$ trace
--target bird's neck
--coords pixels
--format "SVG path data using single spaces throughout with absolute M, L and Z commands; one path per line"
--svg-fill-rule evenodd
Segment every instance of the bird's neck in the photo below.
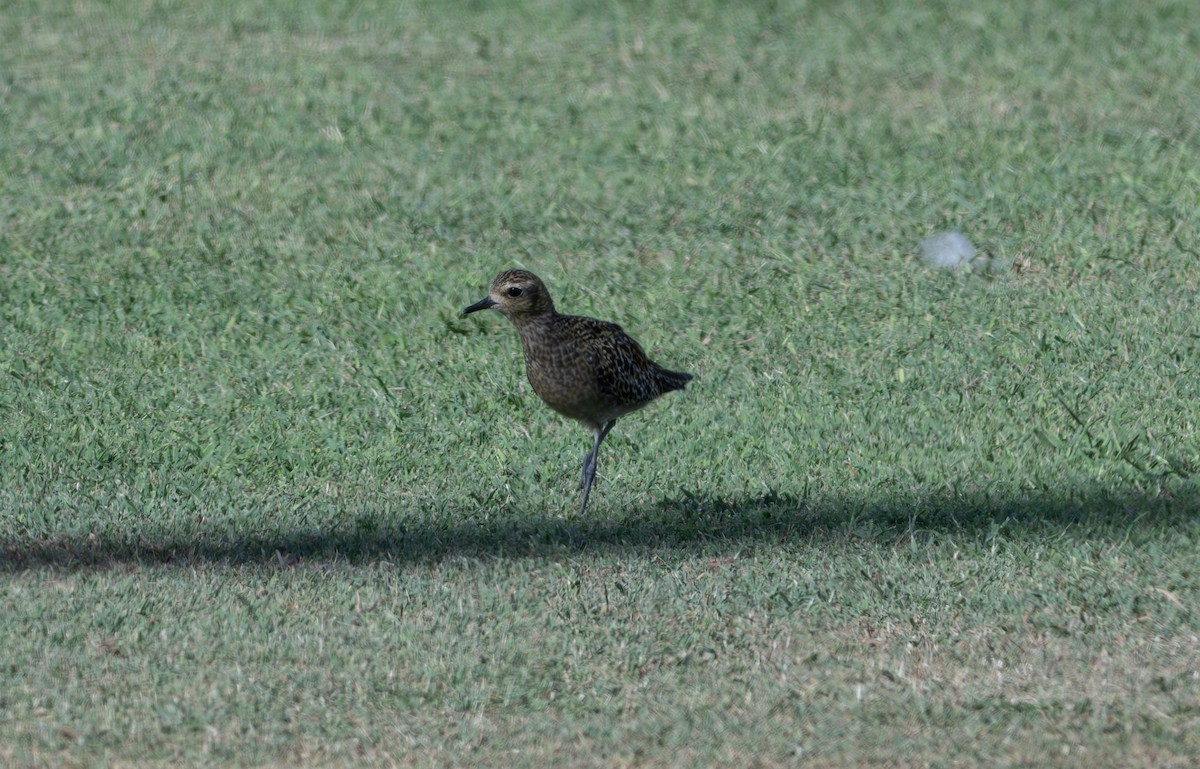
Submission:
M 518 330 L 525 328 L 535 328 L 553 324 L 558 313 L 552 307 L 551 310 L 534 313 L 529 313 L 518 315 L 512 315 L 509 319 Z
M 553 309 L 548 312 L 511 317 L 511 321 L 517 330 L 523 344 L 527 344 L 533 339 L 545 339 L 553 334 L 557 326 L 556 322 L 558 315 Z

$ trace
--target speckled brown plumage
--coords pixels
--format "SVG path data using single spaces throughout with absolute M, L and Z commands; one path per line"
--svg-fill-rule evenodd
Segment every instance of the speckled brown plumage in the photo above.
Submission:
M 619 325 L 586 317 L 558 314 L 546 287 L 536 275 L 522 270 L 509 270 L 494 278 L 487 297 L 464 310 L 464 314 L 494 307 L 512 321 L 521 339 L 527 376 L 535 392 L 550 408 L 589 427 L 594 433 L 594 446 L 585 459 L 580 485 L 584 492 L 581 514 L 585 511 L 594 475 L 599 446 L 618 418 L 639 409 L 665 393 L 684 388 L 692 375 L 667 370 L 650 360 L 637 342 L 627 335 Z

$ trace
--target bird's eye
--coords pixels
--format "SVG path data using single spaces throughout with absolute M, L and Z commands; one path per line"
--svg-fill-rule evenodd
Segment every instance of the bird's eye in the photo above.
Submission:
M 522 289 L 517 286 L 513 286 L 507 289 L 507 295 L 511 297 L 518 297 L 522 295 Z

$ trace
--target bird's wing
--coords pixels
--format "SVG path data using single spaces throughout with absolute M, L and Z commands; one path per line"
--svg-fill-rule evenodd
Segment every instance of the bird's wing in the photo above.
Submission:
M 596 370 L 597 382 L 602 392 L 620 402 L 632 405 L 643 403 L 659 396 L 655 375 L 658 368 L 647 356 L 639 344 L 615 323 L 596 321 L 594 332 L 590 337 L 590 345 Z

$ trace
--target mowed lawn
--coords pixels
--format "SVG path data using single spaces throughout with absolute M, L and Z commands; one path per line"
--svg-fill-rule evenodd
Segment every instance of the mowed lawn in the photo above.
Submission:
M 1192 767 L 1200 764 L 1200 9 L 1194 2 L 631 2 L 78 3 L 7 2 L 0 20 L 0 759 L 5 767 L 679 766 Z M 689 387 L 620 422 L 605 444 L 586 516 L 575 487 L 591 435 L 545 409 L 527 384 L 515 331 L 495 312 L 459 317 L 498 271 L 516 266 L 541 275 L 562 310 L 620 322 L 661 364 L 696 375 Z M 924 265 L 918 243 L 956 228 L 979 250 L 975 266 L 949 272 Z

